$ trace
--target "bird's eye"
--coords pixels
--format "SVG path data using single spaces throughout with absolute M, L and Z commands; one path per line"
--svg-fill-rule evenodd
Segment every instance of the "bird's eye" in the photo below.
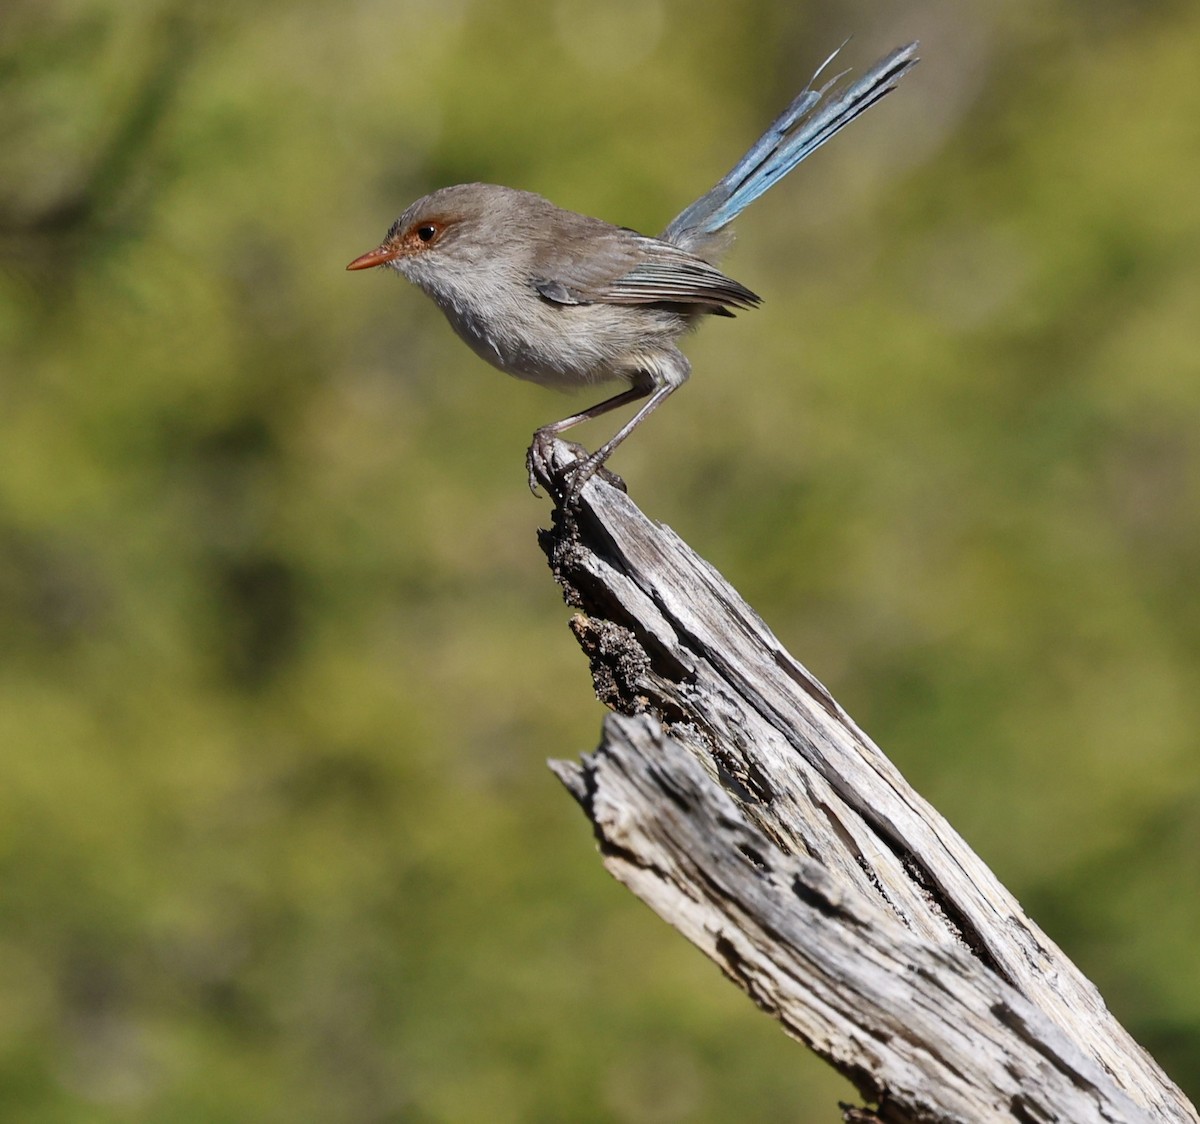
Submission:
M 416 232 L 418 238 L 424 243 L 430 243 L 435 239 L 439 232 L 439 227 L 431 223 L 426 223 L 417 227 Z

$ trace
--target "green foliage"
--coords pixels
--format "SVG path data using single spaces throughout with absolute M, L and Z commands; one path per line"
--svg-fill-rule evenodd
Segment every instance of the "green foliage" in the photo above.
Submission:
M 717 177 L 832 46 L 853 31 L 852 64 L 920 36 L 926 59 L 902 90 L 747 214 L 728 269 L 768 299 L 762 311 L 708 326 L 689 346 L 696 377 L 617 457 L 637 498 L 716 562 L 1092 976 L 1120 1016 L 1194 1097 L 1200 1090 L 1200 595 L 1200 147 L 1200 16 L 1188 5 L 1016 4 L 999 11 L 896 6 L 855 17 L 779 3 L 421 3 L 191 5 L 162 0 L 9 0 L 0 31 L 0 1113 L 19 1121 L 829 1121 L 846 1089 L 601 872 L 582 821 L 541 763 L 593 745 L 601 715 L 534 540 L 546 506 L 524 492 L 522 454 L 530 431 L 570 407 L 482 366 L 452 336 L 433 308 L 394 277 L 343 273 L 415 195 L 452 180 L 495 179 L 651 232 Z

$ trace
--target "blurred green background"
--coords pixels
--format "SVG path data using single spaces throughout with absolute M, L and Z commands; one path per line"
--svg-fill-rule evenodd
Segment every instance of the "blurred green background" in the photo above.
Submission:
M 526 491 L 522 456 L 533 428 L 585 404 L 507 379 L 472 357 L 421 294 L 391 275 L 344 273 L 417 194 L 473 178 L 535 189 L 562 204 L 654 233 L 719 176 L 836 44 L 859 72 L 891 47 L 920 37 L 925 60 L 902 88 L 747 213 L 726 267 L 767 303 L 688 342 L 696 377 L 613 460 L 639 502 L 717 564 L 1096 982 L 1119 1017 L 1194 1098 L 1200 1090 L 1200 6 L 1181 2 L 848 3 L 471 0 L 192 4 L 176 0 L 5 0 L 0 38 L 0 1117 L 16 1121 L 831 1121 L 850 1092 L 600 869 L 585 822 L 542 763 L 595 745 L 602 713 L 534 538 L 549 509 Z

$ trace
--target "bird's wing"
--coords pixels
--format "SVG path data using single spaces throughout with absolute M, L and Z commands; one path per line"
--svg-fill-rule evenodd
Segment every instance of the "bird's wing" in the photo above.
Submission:
M 568 240 L 550 263 L 543 257 L 539 264 L 544 275 L 533 278 L 534 288 L 548 301 L 560 304 L 605 303 L 627 305 L 662 303 L 702 305 L 714 310 L 755 307 L 762 301 L 757 295 L 705 261 L 663 241 L 602 223 L 584 238 Z

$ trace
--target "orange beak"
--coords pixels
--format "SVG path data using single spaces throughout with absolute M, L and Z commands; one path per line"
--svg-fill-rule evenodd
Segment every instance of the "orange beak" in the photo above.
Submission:
M 360 256 L 347 265 L 346 269 L 351 271 L 372 268 L 385 264 L 399 256 L 402 251 L 398 248 L 384 243 L 378 247 Z

